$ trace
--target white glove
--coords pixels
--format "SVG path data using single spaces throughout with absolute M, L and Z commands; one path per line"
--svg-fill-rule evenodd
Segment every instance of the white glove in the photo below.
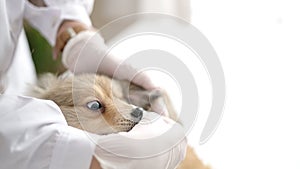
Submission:
M 130 65 L 126 64 L 119 58 L 115 56 L 108 53 L 108 47 L 105 45 L 104 40 L 101 35 L 97 32 L 91 30 L 87 30 L 79 33 L 69 40 L 64 49 L 62 55 L 62 61 L 65 66 L 70 70 L 76 74 L 79 73 L 89 72 L 90 73 L 96 73 L 104 74 L 117 79 L 122 80 L 127 80 L 132 82 L 137 85 L 141 86 L 147 90 L 155 91 L 156 89 L 160 90 L 160 88 L 154 84 L 147 72 L 141 72 Z M 168 115 L 167 110 L 160 104 L 153 103 L 155 104 L 151 105 L 153 111 L 166 116 Z
M 65 67 L 75 73 L 81 73 L 85 72 L 94 73 L 99 72 L 97 73 L 103 74 L 122 80 L 128 80 L 149 90 L 156 88 L 149 77 L 146 72 L 139 73 L 137 69 L 135 69 L 129 65 L 122 64 L 122 60 L 112 55 L 111 54 L 107 55 L 108 49 L 104 42 L 104 40 L 100 34 L 96 32 L 91 30 L 81 32 L 70 39 L 64 48 L 62 55 L 62 61 Z M 117 70 L 118 73 L 114 74 Z
M 116 134 L 112 134 L 104 136 L 91 135 L 94 141 L 98 145 L 95 151 L 95 155 L 101 164 L 102 169 L 137 169 L 141 168 L 146 169 L 173 169 L 184 159 L 186 151 L 187 143 L 182 127 L 177 123 L 163 116 L 159 116 L 158 114 L 150 112 L 146 112 L 141 122 L 137 125 L 129 132 L 123 132 Z

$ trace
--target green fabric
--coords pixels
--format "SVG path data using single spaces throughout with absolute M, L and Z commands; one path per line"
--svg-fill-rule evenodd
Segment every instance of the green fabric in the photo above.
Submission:
M 61 62 L 61 58 L 60 57 L 56 60 L 52 60 L 52 48 L 46 40 L 42 37 L 40 33 L 25 23 L 24 25 L 26 34 L 29 44 L 36 70 L 38 74 L 48 72 L 59 73 L 64 71 L 65 69 L 62 64 Z

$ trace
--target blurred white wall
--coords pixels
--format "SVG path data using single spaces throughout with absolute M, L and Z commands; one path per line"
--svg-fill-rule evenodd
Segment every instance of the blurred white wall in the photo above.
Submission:
M 192 12 L 192 23 L 207 37 L 214 47 L 221 61 L 224 70 L 226 82 L 226 103 L 223 118 L 216 132 L 206 144 L 196 146 L 199 155 L 215 169 L 300 169 L 300 108 L 299 104 L 300 98 L 300 9 L 300 0 L 253 0 L 249 1 L 233 0 L 216 0 L 208 1 L 191 0 Z
M 150 12 L 155 13 L 161 13 L 176 16 L 184 19 L 188 21 L 190 20 L 190 0 L 95 0 L 94 10 L 91 17 L 94 25 L 98 28 L 100 28 L 106 24 L 118 18 L 128 15 L 139 13 L 146 13 Z M 122 31 L 120 27 L 120 31 Z

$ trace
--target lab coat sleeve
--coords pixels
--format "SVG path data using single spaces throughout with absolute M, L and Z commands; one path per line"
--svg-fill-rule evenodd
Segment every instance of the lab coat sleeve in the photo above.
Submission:
M 26 97 L 5 95 L 0 95 L 0 125 L 0 140 L 1 146 L 0 157 L 1 168 L 28 169 L 39 169 L 43 168 L 56 169 L 64 169 L 68 168 L 77 169 L 88 169 L 90 165 L 95 146 L 91 143 L 89 138 L 85 132 L 68 126 L 60 110 L 53 102 Z
M 38 7 L 34 5 L 27 1 L 25 6 L 24 15 L 25 19 L 43 35 L 47 39 L 49 43 L 53 46 L 55 45 L 56 37 L 57 32 L 59 27 L 63 20 L 73 20 L 78 21 L 87 25 L 87 26 L 91 26 L 91 22 L 89 16 L 92 11 L 93 7 L 93 0 L 43 0 L 47 7 Z

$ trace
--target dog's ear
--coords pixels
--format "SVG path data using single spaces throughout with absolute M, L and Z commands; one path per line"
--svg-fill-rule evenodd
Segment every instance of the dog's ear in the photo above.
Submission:
M 144 89 L 125 80 L 124 81 L 120 81 L 118 82 L 120 85 L 122 93 L 122 98 L 127 102 L 134 105 L 142 108 L 148 111 L 150 110 L 149 93 L 149 92 Z
M 69 71 L 66 71 L 64 72 L 58 76 L 58 75 L 50 73 L 46 73 L 39 75 L 37 82 L 33 85 L 31 85 L 28 93 L 27 94 L 34 97 L 40 98 L 44 98 L 44 95 L 46 95 L 48 91 L 60 82 L 65 80 L 69 78 L 73 78 L 74 76 L 74 74 L 73 73 Z
M 160 112 L 165 115 L 169 117 L 175 121 L 178 121 L 178 116 L 172 103 L 170 98 L 168 94 L 165 90 L 161 89 L 157 89 L 149 92 L 149 97 L 151 108 L 152 111 L 160 113 Z
M 30 86 L 29 93 L 27 93 L 31 96 L 39 98 L 43 98 L 43 96 L 49 89 L 50 88 L 56 84 L 59 80 L 57 76 L 51 73 L 44 73 L 46 74 L 39 75 L 37 82 L 34 85 Z
M 177 114 L 167 93 L 167 92 L 161 89 L 154 90 L 150 91 L 143 89 L 143 88 L 128 82 L 129 81 L 123 81 L 122 80 L 121 85 L 123 89 L 123 95 L 126 101 L 131 104 L 135 105 L 144 109 L 148 111 L 151 111 L 168 116 L 174 120 L 177 121 Z

